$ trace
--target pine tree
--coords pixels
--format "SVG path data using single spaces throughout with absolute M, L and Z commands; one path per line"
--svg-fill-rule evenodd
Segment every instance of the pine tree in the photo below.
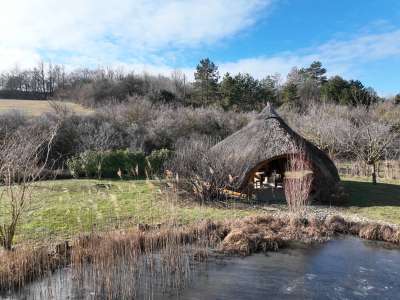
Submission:
M 326 69 L 322 67 L 322 63 L 318 61 L 315 61 L 311 63 L 311 64 L 308 68 L 302 69 L 301 68 L 301 72 L 302 72 L 311 79 L 314 80 L 320 85 L 324 84 L 327 80 L 326 74 L 327 70 Z
M 398 105 L 400 105 L 400 93 L 398 94 L 394 97 L 394 103 Z
M 218 68 L 209 58 L 205 58 L 200 61 L 196 68 L 196 72 L 194 74 L 195 80 L 194 84 L 197 97 L 202 105 L 208 105 L 211 101 L 215 100 L 217 96 L 219 75 Z

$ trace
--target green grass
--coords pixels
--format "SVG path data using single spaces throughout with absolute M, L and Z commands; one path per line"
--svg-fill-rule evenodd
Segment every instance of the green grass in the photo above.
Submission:
M 134 226 L 140 223 L 154 224 L 167 222 L 173 220 L 183 224 L 187 224 L 206 219 L 220 220 L 233 219 L 255 214 L 265 213 L 261 206 L 257 208 L 247 204 L 232 204 L 227 207 L 218 207 L 214 205 L 199 205 L 187 202 L 178 202 L 161 192 L 158 181 L 152 181 L 88 180 L 61 180 L 36 183 L 34 187 L 34 197 L 29 210 L 24 216 L 17 232 L 16 242 L 27 241 L 60 240 L 93 230 L 101 230 Z M 345 214 L 355 214 L 373 219 L 400 224 L 400 182 L 381 183 L 374 185 L 363 178 L 346 178 L 342 181 L 350 197 L 345 206 L 340 208 Z M 1 214 L 4 210 L 0 210 L 0 224 L 3 217 Z
M 134 181 L 80 180 L 59 180 L 55 181 L 47 181 L 35 184 L 34 191 L 35 196 L 32 200 L 29 211 L 25 215 L 19 227 L 15 242 L 30 240 L 63 239 L 96 229 L 101 230 L 108 228 L 114 228 L 131 226 L 140 223 L 148 223 L 155 224 L 175 220 L 180 223 L 185 224 L 209 218 L 214 220 L 231 219 L 246 216 L 254 213 L 254 209 L 238 209 L 232 208 L 228 209 L 190 204 L 177 203 L 176 199 L 168 199 L 165 194 L 162 194 L 157 181 Z M 0 222 L 2 217 L 0 211 Z
M 343 184 L 349 196 L 349 200 L 346 204 L 345 212 L 352 213 L 372 219 L 386 221 L 391 223 L 400 224 L 400 180 L 377 180 L 380 181 L 377 185 L 372 184 L 369 178 L 342 178 Z

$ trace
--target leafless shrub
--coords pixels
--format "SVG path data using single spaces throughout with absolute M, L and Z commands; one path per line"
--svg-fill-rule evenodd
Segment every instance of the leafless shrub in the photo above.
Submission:
M 351 121 L 351 127 L 349 128 L 350 136 L 346 144 L 342 145 L 345 147 L 347 146 L 348 152 L 352 154 L 353 159 L 364 162 L 372 167 L 372 182 L 377 183 L 377 163 L 384 158 L 389 158 L 394 154 L 390 151 L 395 142 L 400 137 L 400 129 L 392 124 L 382 120 L 377 116 L 375 112 L 366 110 L 365 108 L 358 108 L 357 113 L 353 114 Z
M 34 128 L 26 128 L 14 132 L 7 136 L 0 145 L 0 226 L 0 245 L 9 251 L 12 247 L 14 236 L 18 225 L 29 205 L 31 201 L 33 190 L 32 183 L 40 179 L 47 164 L 52 143 L 57 131 L 57 127 L 48 132 L 44 131 L 40 132 Z
M 211 108 L 198 108 L 178 107 L 174 108 L 166 106 L 161 106 L 157 111 L 153 120 L 146 125 L 147 134 L 145 135 L 147 147 L 160 148 L 171 148 L 181 138 L 188 138 L 194 135 L 206 135 L 212 138 L 223 139 L 247 124 L 250 118 L 250 114 L 242 114 L 230 112 L 225 112 L 219 109 Z
M 124 141 L 126 137 L 126 133 L 121 129 L 114 123 L 109 122 L 105 120 L 99 120 L 94 117 L 85 120 L 77 124 L 78 138 L 78 143 L 80 151 L 83 152 L 89 150 L 103 151 L 116 149 L 125 148 L 126 143 Z
M 283 112 L 286 117 L 294 128 L 295 128 L 307 139 L 315 144 L 320 149 L 326 152 L 332 158 L 345 154 L 343 150 L 343 144 L 347 143 L 348 131 L 350 124 L 348 107 L 324 103 L 323 104 L 311 103 L 307 108 L 307 110 L 301 113 L 296 113 L 287 110 Z
M 299 113 L 286 109 L 283 113 L 291 125 L 295 127 L 299 132 L 321 149 L 325 151 L 334 159 L 344 159 L 362 162 L 372 167 L 372 181 L 376 184 L 377 172 L 377 165 L 381 159 L 398 159 L 399 155 L 400 135 L 400 125 L 398 119 L 400 114 L 400 110 L 392 104 L 385 103 L 372 105 L 368 107 L 363 106 L 353 107 L 343 106 L 331 104 L 314 104 L 308 106 L 307 110 L 303 113 Z
M 226 166 L 226 162 L 222 159 L 208 150 L 216 143 L 215 139 L 196 137 L 188 140 L 181 140 L 176 146 L 176 150 L 174 156 L 169 164 L 169 169 L 173 171 L 179 179 L 176 183 L 180 189 L 184 190 L 200 202 L 213 201 L 217 201 L 227 198 L 223 190 L 229 187 L 230 183 L 230 178 Z
M 50 107 L 55 114 L 57 116 L 60 118 L 64 118 L 68 116 L 69 115 L 73 114 L 73 112 L 65 103 L 54 101 L 48 101 Z
M 28 118 L 21 111 L 17 110 L 12 110 L 6 112 L 0 113 L 0 142 L 5 138 L 7 134 L 9 134 L 14 131 L 21 127 L 27 126 L 28 122 Z

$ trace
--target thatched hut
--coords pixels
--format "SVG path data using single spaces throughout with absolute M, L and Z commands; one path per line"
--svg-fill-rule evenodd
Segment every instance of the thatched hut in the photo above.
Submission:
M 337 201 L 340 188 L 340 179 L 335 165 L 325 153 L 299 135 L 287 125 L 271 106 L 267 105 L 257 117 L 245 127 L 223 140 L 211 148 L 210 152 L 222 162 L 233 180 L 232 189 L 245 194 L 267 192 L 262 195 L 268 195 L 269 186 L 275 195 L 279 188 L 284 189 L 282 178 L 284 177 L 288 163 L 288 158 L 294 153 L 294 149 L 302 149 L 310 163 L 313 174 L 312 188 L 310 194 L 312 200 L 328 203 Z M 271 186 L 271 176 L 274 181 Z

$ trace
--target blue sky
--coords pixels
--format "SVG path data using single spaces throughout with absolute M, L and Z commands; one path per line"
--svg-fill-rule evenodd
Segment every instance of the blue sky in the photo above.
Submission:
M 374 87 L 380 95 L 392 95 L 400 91 L 400 1 L 392 0 L 349 1 L 307 0 L 184 0 L 163 1 L 125 0 L 72 0 L 61 2 L 57 0 L 3 0 L 0 12 L 0 27 L 8 29 L 0 31 L 0 70 L 18 67 L 32 67 L 42 59 L 56 63 L 65 64 L 67 68 L 109 66 L 142 72 L 169 74 L 172 70 L 180 69 L 191 77 L 195 66 L 201 58 L 208 57 L 219 65 L 221 74 L 225 72 L 247 72 L 258 78 L 275 73 L 281 73 L 282 81 L 293 66 L 303 67 L 315 60 L 321 60 L 331 74 L 339 74 L 347 78 L 358 78 L 366 85 Z

